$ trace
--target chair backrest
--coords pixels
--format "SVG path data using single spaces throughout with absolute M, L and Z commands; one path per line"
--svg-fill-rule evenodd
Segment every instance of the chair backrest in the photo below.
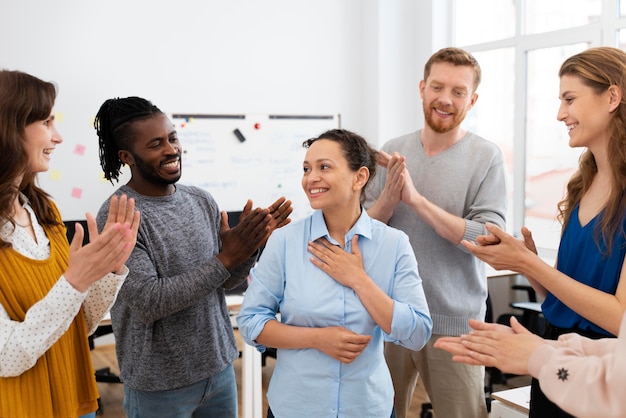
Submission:
M 67 221 L 63 221 L 67 229 L 67 233 L 66 234 L 69 242 L 71 242 L 75 233 L 75 224 L 80 223 L 84 230 L 83 245 L 86 245 L 89 241 L 89 233 L 86 220 L 71 220 Z

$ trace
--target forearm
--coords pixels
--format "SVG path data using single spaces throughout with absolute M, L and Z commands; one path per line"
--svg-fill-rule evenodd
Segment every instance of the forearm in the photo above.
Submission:
M 413 196 L 408 204 L 411 209 L 440 236 L 455 245 L 459 245 L 464 236 L 466 227 L 466 221 L 461 217 L 451 214 L 429 201 L 423 196 L 417 194 Z
M 372 318 L 385 333 L 390 334 L 393 317 L 393 309 L 394 301 L 384 292 L 376 284 L 371 278 L 367 277 L 356 285 L 352 288 L 357 294 L 362 303 Z
M 550 266 L 538 257 L 528 257 L 528 262 L 522 263 L 520 272 L 531 278 L 578 314 L 612 334 L 617 335 L 626 306 L 626 302 L 622 302 L 617 296 L 594 288 L 572 278 Z
M 315 342 L 319 333 L 319 328 L 302 327 L 283 324 L 276 320 L 268 320 L 265 324 L 263 329 L 256 339 L 256 343 L 269 347 L 281 349 L 297 349 L 316 348 Z
M 146 323 L 153 322 L 193 305 L 222 286 L 230 276 L 229 272 L 215 257 L 200 265 L 174 276 L 164 277 L 158 277 L 155 268 L 149 260 L 139 264 L 136 259 L 129 266 L 130 272 L 137 272 L 130 279 L 126 280 L 120 291 L 118 298 L 125 300 L 130 308 Z
M 623 412 L 626 408 L 626 399 L 622 394 L 622 389 L 626 383 L 626 375 L 620 372 L 623 360 L 617 353 L 600 356 L 583 356 L 567 347 L 542 346 L 534 352 L 529 361 L 529 372 L 540 381 L 541 387 L 547 397 L 568 412 L 577 416 L 585 416 L 612 417 L 623 416 Z
M 388 201 L 381 195 L 367 211 L 368 215 L 372 218 L 384 223 L 388 223 L 389 220 L 392 216 L 394 211 L 395 205 Z
M 75 290 L 65 279 L 61 278 L 44 298 L 32 306 L 28 311 L 23 321 L 11 321 L 3 306 L 0 306 L 0 376 L 4 377 L 20 375 L 34 366 L 37 361 L 67 330 L 79 311 L 86 295 Z
M 119 275 L 111 273 L 91 285 L 89 289 L 83 305 L 88 333 L 90 336 L 96 330 L 106 313 L 109 312 L 115 301 L 118 293 L 128 273 L 128 269 L 124 266 Z
M 223 283 L 222 287 L 228 290 L 236 287 L 240 284 L 247 279 L 250 270 L 253 266 L 256 261 L 258 256 L 258 251 L 253 256 L 230 271 L 230 277 Z

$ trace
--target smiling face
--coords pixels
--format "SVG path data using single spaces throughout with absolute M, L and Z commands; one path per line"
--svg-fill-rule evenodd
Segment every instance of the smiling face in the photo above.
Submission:
M 24 130 L 24 148 L 28 156 L 28 167 L 31 173 L 45 172 L 49 169 L 50 157 L 56 146 L 62 142 L 63 138 L 56 129 L 54 113 L 51 113 L 47 119 L 34 122 L 26 126 Z
M 357 172 L 352 171 L 349 166 L 340 143 L 326 139 L 319 139 L 312 143 L 306 153 L 303 165 L 302 187 L 309 200 L 312 209 L 333 210 L 354 209 L 360 206 L 360 193 L 364 183 L 362 176 Z
M 612 113 L 619 103 L 616 96 L 616 87 L 612 86 L 602 92 L 598 92 L 584 83 L 579 76 L 569 75 L 563 75 L 560 79 L 560 103 L 557 119 L 567 124 L 568 133 L 570 138 L 569 143 L 570 147 L 587 147 L 592 148 L 597 144 L 604 145 L 610 136 Z
M 446 133 L 458 128 L 477 99 L 477 95 L 474 91 L 474 70 L 468 66 L 459 66 L 446 62 L 437 62 L 432 65 L 427 79 L 420 82 L 420 92 L 426 124 L 434 131 L 438 133 Z
M 132 177 L 128 184 L 135 190 L 141 194 L 155 196 L 171 194 L 174 190 L 174 185 L 180 178 L 182 173 L 181 158 L 182 149 L 175 129 L 167 116 L 160 113 L 153 117 L 133 122 L 132 130 L 134 134 L 131 149 L 119 151 L 120 158 L 123 162 L 131 167 Z

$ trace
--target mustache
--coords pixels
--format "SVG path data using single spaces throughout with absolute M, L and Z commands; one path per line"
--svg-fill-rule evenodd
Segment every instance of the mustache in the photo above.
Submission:
M 175 155 L 164 160 L 163 160 L 161 164 L 167 164 L 171 162 L 178 161 L 182 160 L 181 159 L 181 155 L 179 154 L 175 154 Z

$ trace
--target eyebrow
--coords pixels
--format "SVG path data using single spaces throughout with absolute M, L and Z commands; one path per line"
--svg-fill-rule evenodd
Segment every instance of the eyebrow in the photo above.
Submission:
M 329 158 L 321 158 L 314 161 L 314 162 L 318 163 L 323 162 L 333 162 L 333 160 Z M 307 160 L 305 160 L 304 159 L 303 164 L 309 164 L 311 163 Z

